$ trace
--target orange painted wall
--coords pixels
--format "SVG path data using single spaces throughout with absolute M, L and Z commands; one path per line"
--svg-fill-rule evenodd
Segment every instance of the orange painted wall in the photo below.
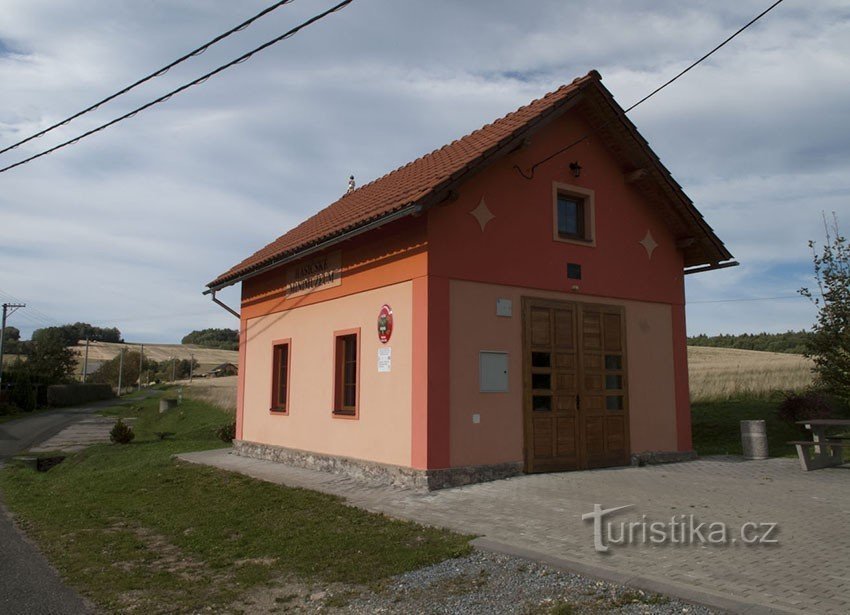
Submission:
M 244 440 L 333 455 L 357 458 L 409 467 L 411 458 L 412 376 L 413 336 L 413 283 L 409 281 L 247 320 L 241 436 Z M 359 414 L 357 419 L 333 417 L 334 331 L 361 328 Z M 273 340 L 291 339 L 290 355 L 289 414 L 283 415 L 270 413 Z M 394 314 L 394 331 L 388 344 L 381 344 L 377 335 L 377 316 L 383 303 L 391 304 Z M 390 373 L 378 373 L 377 368 L 377 348 L 392 348 L 392 366 Z
M 666 304 L 603 299 L 574 294 L 452 280 L 450 286 L 451 318 L 450 451 L 451 467 L 523 461 L 522 388 L 522 328 L 521 301 L 523 296 L 621 305 L 625 307 L 627 339 L 631 445 L 632 452 L 677 450 L 678 442 L 674 412 L 676 397 L 672 316 L 670 306 Z M 482 350 L 507 352 L 509 356 L 509 391 L 505 393 L 479 393 L 479 354 Z M 495 316 L 497 298 L 511 299 L 513 306 L 512 318 Z M 473 423 L 472 414 L 480 414 L 480 424 Z
M 420 217 L 399 220 L 372 232 L 348 240 L 329 248 L 329 252 L 342 250 L 342 284 L 289 299 L 284 295 L 285 271 L 287 267 L 296 266 L 300 261 L 274 269 L 243 282 L 242 295 L 242 313 L 244 317 L 250 318 L 313 304 L 412 279 L 427 274 L 426 218 Z M 315 254 L 302 260 L 310 260 Z

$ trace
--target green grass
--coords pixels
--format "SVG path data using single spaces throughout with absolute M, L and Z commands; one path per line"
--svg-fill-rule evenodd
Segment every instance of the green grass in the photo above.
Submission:
M 0 471 L 0 486 L 7 504 L 71 585 L 108 612 L 133 608 L 142 612 L 186 612 L 226 605 L 250 589 L 287 575 L 307 581 L 365 584 L 469 552 L 468 537 L 391 519 L 347 506 L 340 499 L 310 491 L 283 487 L 216 470 L 174 462 L 172 454 L 224 446 L 213 435 L 215 428 L 232 420 L 232 415 L 197 401 L 187 400 L 178 408 L 160 416 L 157 399 L 148 399 L 133 407 L 114 407 L 109 414 L 135 416 L 136 439 L 129 445 L 98 445 L 81 452 L 45 474 L 13 466 Z M 159 441 L 156 431 L 175 432 L 175 437 Z
M 769 454 L 774 457 L 796 456 L 795 448 L 786 442 L 812 437 L 803 433 L 797 426 L 786 423 L 776 416 L 776 410 L 780 399 L 774 396 L 767 398 L 739 398 L 725 401 L 697 402 L 692 404 L 692 421 L 693 447 L 699 455 L 742 455 L 740 431 L 740 420 L 766 420 Z

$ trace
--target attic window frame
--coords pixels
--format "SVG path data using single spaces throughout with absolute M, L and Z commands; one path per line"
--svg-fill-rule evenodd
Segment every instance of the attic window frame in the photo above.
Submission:
M 595 191 L 575 185 L 557 182 L 553 182 L 552 189 L 552 207 L 553 237 L 554 241 L 590 247 L 596 247 L 595 212 Z M 559 233 L 558 202 L 561 196 L 578 200 L 582 205 L 582 212 L 580 217 L 584 232 L 578 235 L 568 235 Z

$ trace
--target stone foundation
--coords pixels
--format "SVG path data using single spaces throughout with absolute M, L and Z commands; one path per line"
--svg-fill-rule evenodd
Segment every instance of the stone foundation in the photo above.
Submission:
M 639 453 L 632 453 L 631 458 L 631 466 L 639 466 L 652 465 L 681 462 L 686 461 L 692 461 L 697 459 L 697 455 L 695 451 L 686 451 L 682 452 L 670 451 L 646 451 Z
M 522 474 L 523 466 L 521 462 L 429 470 L 422 470 L 352 458 L 327 455 L 312 452 L 241 440 L 233 440 L 234 454 L 242 456 L 273 461 L 307 469 L 316 470 L 337 474 L 363 481 L 422 491 L 428 491 L 496 480 Z

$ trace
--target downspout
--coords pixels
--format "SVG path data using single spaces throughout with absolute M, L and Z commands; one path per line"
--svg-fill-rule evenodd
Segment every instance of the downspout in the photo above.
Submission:
M 241 319 L 241 315 L 237 312 L 221 301 L 216 297 L 216 291 L 212 289 L 211 294 L 212 301 L 220 306 L 227 311 L 233 315 L 238 319 Z

